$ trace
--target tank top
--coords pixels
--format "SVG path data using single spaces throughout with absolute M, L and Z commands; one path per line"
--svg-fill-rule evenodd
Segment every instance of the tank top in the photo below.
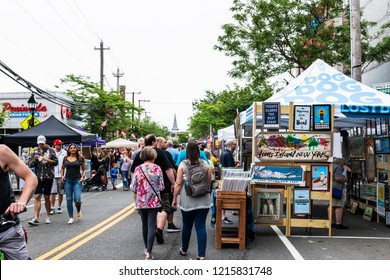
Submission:
M 0 214 L 3 215 L 6 210 L 9 206 L 12 203 L 16 201 L 14 193 L 11 186 L 8 172 L 4 172 L 1 167 L 0 170 Z M 0 232 L 4 231 L 9 228 L 13 226 L 14 225 L 6 225 L 4 226 L 0 226 Z M 19 224 L 19 219 L 16 215 L 15 221 Z
M 64 162 L 66 170 L 65 178 L 68 179 L 77 179 L 81 178 L 80 167 L 80 162 L 78 159 L 73 162 L 68 161 L 67 157 L 66 159 L 65 157 Z

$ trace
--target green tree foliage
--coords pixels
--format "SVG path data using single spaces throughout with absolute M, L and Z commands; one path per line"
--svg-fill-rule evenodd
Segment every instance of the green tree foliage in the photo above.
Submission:
M 2 111 L 0 111 L 0 126 L 2 127 L 8 117 L 6 113 Z M 2 108 L 2 104 L 0 104 L 1 109 Z
M 73 116 L 80 116 L 84 124 L 84 128 L 89 131 L 102 135 L 104 139 L 109 140 L 116 138 L 117 131 L 121 129 L 129 135 L 132 133 L 132 125 L 135 130 L 135 123 L 132 123 L 131 118 L 132 112 L 138 112 L 139 109 L 133 106 L 132 103 L 125 101 L 122 96 L 115 91 L 110 91 L 108 92 L 100 89 L 99 85 L 88 80 L 88 78 L 82 76 L 68 75 L 62 79 L 62 83 L 68 84 L 71 88 L 66 91 L 67 95 L 71 96 L 73 100 L 84 105 L 71 108 Z M 106 127 L 102 128 L 99 126 L 107 119 L 107 123 Z M 91 127 L 91 119 L 95 119 L 95 126 Z
M 237 112 L 240 112 L 246 109 L 255 101 L 261 101 L 267 99 L 271 94 L 271 89 L 268 87 L 258 93 L 255 92 L 249 87 L 242 88 L 236 85 L 233 89 L 229 88 L 219 93 L 215 93 L 207 90 L 205 99 L 196 100 L 192 103 L 194 114 L 191 118 L 189 130 L 195 138 L 206 137 L 210 133 L 210 124 L 214 133 L 221 128 L 223 128 L 232 124 L 237 116 Z
M 231 9 L 234 22 L 223 25 L 223 35 L 219 36 L 215 49 L 220 51 L 233 58 L 233 67 L 229 73 L 233 78 L 245 79 L 252 85 L 260 84 L 271 77 L 284 73 L 289 73 L 293 76 L 292 70 L 297 68 L 304 70 L 319 58 L 331 65 L 339 63 L 344 64 L 347 75 L 350 68 L 350 46 L 349 7 L 344 5 L 342 0 L 235 0 Z M 371 22 L 362 21 L 361 25 L 362 41 L 362 56 L 363 68 L 373 61 L 382 62 L 389 59 L 390 49 L 390 36 L 385 37 L 375 45 L 371 44 L 389 25 L 385 25 L 381 27 L 378 33 L 369 35 L 366 28 L 375 24 Z
M 155 134 L 157 138 L 158 137 L 160 136 L 165 138 L 166 140 L 169 134 L 169 130 L 166 126 L 162 126 L 157 123 L 158 122 L 153 121 L 148 118 L 146 118 L 140 122 L 140 124 L 138 128 L 138 134 L 136 135 L 139 139 L 140 136 L 145 136 L 148 134 Z

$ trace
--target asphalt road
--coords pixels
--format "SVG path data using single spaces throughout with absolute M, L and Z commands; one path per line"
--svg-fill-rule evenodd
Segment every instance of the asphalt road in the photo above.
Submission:
M 72 225 L 67 225 L 68 217 L 64 201 L 62 214 L 56 214 L 51 217 L 52 224 L 48 225 L 44 224 L 43 206 L 41 212 L 40 225 L 36 227 L 29 226 L 27 222 L 33 215 L 32 199 L 26 212 L 21 215 L 23 225 L 27 230 L 29 239 L 28 243 L 29 255 L 33 259 L 90 260 L 142 260 L 144 247 L 141 235 L 141 223 L 138 213 L 134 208 L 132 192 L 123 192 L 120 187 L 117 191 L 110 190 L 102 192 L 93 191 L 82 193 L 82 205 L 83 219 Z M 210 260 L 357 260 L 390 260 L 390 229 L 382 223 L 370 222 L 363 220 L 362 215 L 354 215 L 345 213 L 345 224 L 350 226 L 350 230 L 333 230 L 333 237 L 328 239 L 326 230 L 317 229 L 293 228 L 291 237 L 284 237 L 284 227 L 256 226 L 255 230 L 256 236 L 254 242 L 248 242 L 246 250 L 239 250 L 236 245 L 224 246 L 220 250 L 215 249 L 214 244 L 215 237 L 214 229 L 209 226 L 210 216 L 207 221 L 207 230 L 208 238 L 206 258 Z M 165 241 L 162 245 L 155 243 L 153 250 L 154 257 L 159 260 L 183 260 L 196 258 L 197 254 L 196 234 L 193 232 L 188 254 L 185 258 L 178 254 L 181 242 L 181 233 L 168 233 L 164 231 Z M 181 226 L 181 215 L 179 211 L 175 214 L 174 221 L 177 226 Z M 235 216 L 230 215 L 231 219 L 236 220 Z

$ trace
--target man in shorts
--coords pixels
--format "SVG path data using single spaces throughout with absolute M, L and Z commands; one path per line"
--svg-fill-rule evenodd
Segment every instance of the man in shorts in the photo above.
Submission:
M 62 204 L 64 193 L 65 195 L 64 185 L 61 179 L 61 175 L 60 172 L 63 162 L 64 159 L 67 154 L 67 153 L 62 147 L 63 143 L 60 139 L 56 139 L 55 141 L 54 139 L 53 145 L 56 156 L 58 160 L 58 164 L 54 167 L 54 173 L 55 177 L 54 178 L 50 196 L 50 200 L 51 206 L 50 215 L 56 214 L 55 209 L 55 204 L 56 196 L 58 193 L 58 199 L 57 214 L 61 214 L 62 212 Z
M 45 224 L 51 224 L 50 215 L 50 196 L 53 183 L 54 175 L 54 166 L 58 165 L 58 160 L 56 156 L 55 151 L 46 144 L 46 140 L 45 136 L 41 135 L 37 138 L 38 147 L 34 149 L 29 161 L 29 166 L 35 168 L 35 173 L 39 182 L 35 191 L 34 206 L 34 218 L 28 222 L 29 225 L 34 226 L 39 226 L 39 217 L 41 206 L 41 200 L 42 194 L 44 195 L 46 212 L 47 214 L 45 221 Z

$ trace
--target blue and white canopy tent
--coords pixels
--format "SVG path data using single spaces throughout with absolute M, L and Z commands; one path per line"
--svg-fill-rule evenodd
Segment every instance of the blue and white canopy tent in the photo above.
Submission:
M 390 96 L 352 79 L 329 65 L 320 59 L 317 59 L 311 66 L 294 79 L 283 89 L 265 101 L 263 102 L 280 102 L 281 105 L 288 105 L 292 102 L 296 105 L 327 104 L 334 104 L 334 126 L 339 129 L 366 126 L 366 121 L 375 118 L 390 118 Z M 253 119 L 253 105 L 240 115 L 241 125 L 250 124 Z M 288 116 L 282 116 L 282 127 L 288 127 Z M 257 123 L 261 125 L 261 113 L 257 117 Z

